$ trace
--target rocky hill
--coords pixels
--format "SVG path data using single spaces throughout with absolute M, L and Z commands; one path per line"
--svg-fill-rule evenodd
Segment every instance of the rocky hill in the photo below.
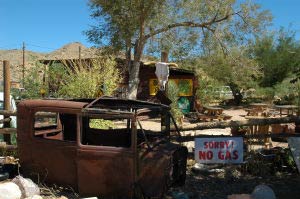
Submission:
M 88 48 L 79 42 L 75 42 L 73 43 L 69 43 L 58 49 L 49 53 L 42 53 L 29 51 L 25 50 L 25 70 L 31 67 L 33 67 L 38 60 L 42 60 L 71 59 L 75 59 L 79 58 L 79 48 L 81 48 L 81 58 L 88 58 L 95 57 L 97 53 L 97 49 L 93 48 Z M 11 76 L 12 81 L 20 82 L 22 74 L 23 62 L 23 54 L 22 50 L 13 49 L 11 50 L 0 50 L 0 60 L 1 64 L 0 69 L 0 81 L 3 81 L 2 76 L 3 72 L 2 61 L 7 59 L 10 63 L 11 69 Z

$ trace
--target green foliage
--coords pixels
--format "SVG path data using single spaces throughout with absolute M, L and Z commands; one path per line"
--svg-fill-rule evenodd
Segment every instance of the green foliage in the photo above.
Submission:
M 68 63 L 64 63 L 66 67 L 68 75 L 64 79 L 60 88 L 58 92 L 60 96 L 74 98 L 93 98 L 98 97 L 102 95 L 112 95 L 121 80 L 119 71 L 116 67 L 116 63 L 112 57 L 103 57 L 99 58 L 92 59 L 91 65 L 87 64 L 84 62 L 81 63 L 77 62 L 72 62 L 71 67 Z
M 189 93 L 190 89 L 191 89 L 190 86 L 189 81 L 187 80 L 181 79 L 183 80 L 179 80 L 178 84 L 178 88 L 180 93 Z
M 208 102 L 216 97 L 213 94 L 214 87 L 222 85 L 228 85 L 232 90 L 233 94 L 238 93 L 241 89 L 246 90 L 249 88 L 253 88 L 256 85 L 255 80 L 259 78 L 261 74 L 260 70 L 257 63 L 254 60 L 247 57 L 246 52 L 243 48 L 233 48 L 227 53 L 231 54 L 224 55 L 220 48 L 218 51 L 216 48 L 214 53 L 200 58 L 191 59 L 182 63 L 185 65 L 189 65 L 198 70 L 198 76 L 199 86 L 197 94 L 200 99 L 204 103 Z M 235 96 L 241 96 L 240 94 Z
M 144 52 L 148 52 L 155 56 L 162 50 L 168 51 L 173 58 L 181 59 L 190 55 L 209 54 L 218 46 L 225 52 L 226 46 L 230 47 L 237 44 L 241 44 L 248 40 L 251 34 L 259 33 L 271 19 L 271 15 L 266 11 L 261 11 L 258 5 L 250 1 L 242 2 L 231 0 L 206 1 L 200 0 L 189 1 L 181 0 L 177 1 L 145 0 L 119 0 L 115 1 L 99 0 L 90 0 L 90 6 L 92 10 L 92 17 L 99 21 L 99 26 L 94 26 L 86 32 L 89 40 L 97 44 L 103 44 L 110 45 L 117 50 L 125 50 L 127 62 L 129 70 L 129 97 L 135 97 L 136 90 L 138 85 L 139 63 Z M 132 49 L 134 53 L 134 61 L 130 62 Z
M 113 121 L 109 120 L 99 119 L 91 119 L 90 122 L 89 126 L 91 127 L 89 128 L 100 129 L 109 129 L 114 128 L 115 125 L 114 125 Z
M 41 89 L 42 89 L 47 93 L 45 93 L 47 96 L 48 92 L 48 86 L 47 82 L 43 82 L 43 80 L 46 75 L 45 73 L 46 73 L 45 69 L 46 69 L 45 65 L 41 64 L 40 62 L 36 62 L 34 66 L 30 68 L 26 71 L 25 76 L 24 83 L 25 91 L 21 93 L 21 98 L 32 98 L 32 99 L 41 97 Z
M 168 98 L 172 101 L 171 108 L 171 112 L 175 119 L 177 120 L 183 116 L 183 114 L 179 108 L 177 103 L 179 98 L 178 96 L 179 92 L 179 89 L 176 83 L 172 81 L 168 81 L 167 94 Z
M 285 79 L 280 83 L 279 83 L 274 86 L 276 98 L 274 103 L 282 105 L 291 104 L 295 104 L 299 106 L 300 104 L 300 84 L 299 80 L 293 83 L 290 82 L 296 77 L 293 74 Z
M 48 67 L 47 76 L 47 81 L 49 85 L 49 94 L 53 97 L 59 97 L 58 93 L 61 88 L 63 85 L 63 81 L 67 78 L 68 74 L 66 67 L 61 63 L 54 63 Z
M 264 87 L 258 87 L 256 90 L 256 95 L 257 99 L 264 101 L 268 101 L 270 102 L 274 99 L 275 91 L 273 87 L 268 87 L 262 88 Z M 259 102 L 258 100 L 257 102 Z
M 263 75 L 260 81 L 261 86 L 270 87 L 275 85 L 281 82 L 292 72 L 296 69 L 300 67 L 300 43 L 295 40 L 295 33 L 291 31 L 285 31 L 282 29 L 277 33 L 269 35 L 261 35 L 256 38 L 255 43 L 250 48 L 251 54 L 257 61 L 261 67 L 263 72 Z
M 219 81 L 224 85 L 229 85 L 233 83 L 237 85 L 240 88 L 246 89 L 254 85 L 253 81 L 261 75 L 259 68 L 257 64 L 254 60 L 250 59 L 245 55 L 245 51 L 241 48 L 238 49 L 234 48 L 230 52 L 226 57 L 220 52 L 207 57 L 203 58 L 200 63 L 202 62 L 201 67 L 212 77 L 213 77 Z
M 197 99 L 199 99 L 202 105 L 207 105 L 212 102 L 215 98 L 214 92 L 213 91 L 216 86 L 220 84 L 217 81 L 209 77 L 203 70 L 204 69 L 199 68 L 198 70 L 197 68 L 196 74 L 198 78 L 198 83 L 197 94 L 196 92 Z

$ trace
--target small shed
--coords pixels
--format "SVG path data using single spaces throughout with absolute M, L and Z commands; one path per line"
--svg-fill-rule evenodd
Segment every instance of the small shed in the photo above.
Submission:
M 178 87 L 180 100 L 183 101 L 187 99 L 189 102 L 189 104 L 193 104 L 194 100 L 195 93 L 196 91 L 197 79 L 195 74 L 194 71 L 182 69 L 177 67 L 177 65 L 172 65 L 172 63 L 169 67 L 169 76 L 168 81 L 171 81 L 175 83 Z M 139 75 L 140 81 L 138 89 L 137 98 L 143 100 L 147 100 L 153 96 L 155 95 L 158 90 L 158 81 L 156 76 L 155 73 L 156 67 L 155 69 L 155 64 L 150 64 L 150 65 L 143 63 L 141 63 L 140 71 Z

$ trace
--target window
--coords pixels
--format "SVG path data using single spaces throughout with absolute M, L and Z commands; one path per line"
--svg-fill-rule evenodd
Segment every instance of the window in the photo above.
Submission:
M 76 115 L 75 114 L 71 114 L 52 112 L 46 112 L 40 111 L 35 113 L 34 130 L 34 136 L 37 137 L 48 139 L 58 140 L 65 141 L 76 141 L 77 129 Z
M 99 116 L 88 116 L 82 118 L 82 128 L 81 143 L 85 145 L 104 146 L 121 147 L 125 147 L 127 148 L 131 146 L 131 128 L 130 119 L 120 118 L 106 118 L 104 119 Z

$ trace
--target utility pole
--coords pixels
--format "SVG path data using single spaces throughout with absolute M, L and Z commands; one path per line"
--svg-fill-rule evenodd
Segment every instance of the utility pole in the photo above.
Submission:
M 22 85 L 24 89 L 25 85 L 24 87 L 25 75 L 25 44 L 23 41 L 22 54 L 23 52 L 23 57 L 22 72 Z
M 9 61 L 4 60 L 3 63 L 3 70 L 4 88 L 4 110 L 8 111 L 12 110 L 10 108 L 10 65 Z M 10 134 L 4 135 L 3 136 L 4 140 L 6 143 L 11 144 L 11 138 Z M 5 128 L 9 128 L 10 126 L 6 121 L 3 126 Z M 4 115 L 4 119 L 9 117 Z
M 81 64 L 81 46 L 79 46 L 79 64 Z

